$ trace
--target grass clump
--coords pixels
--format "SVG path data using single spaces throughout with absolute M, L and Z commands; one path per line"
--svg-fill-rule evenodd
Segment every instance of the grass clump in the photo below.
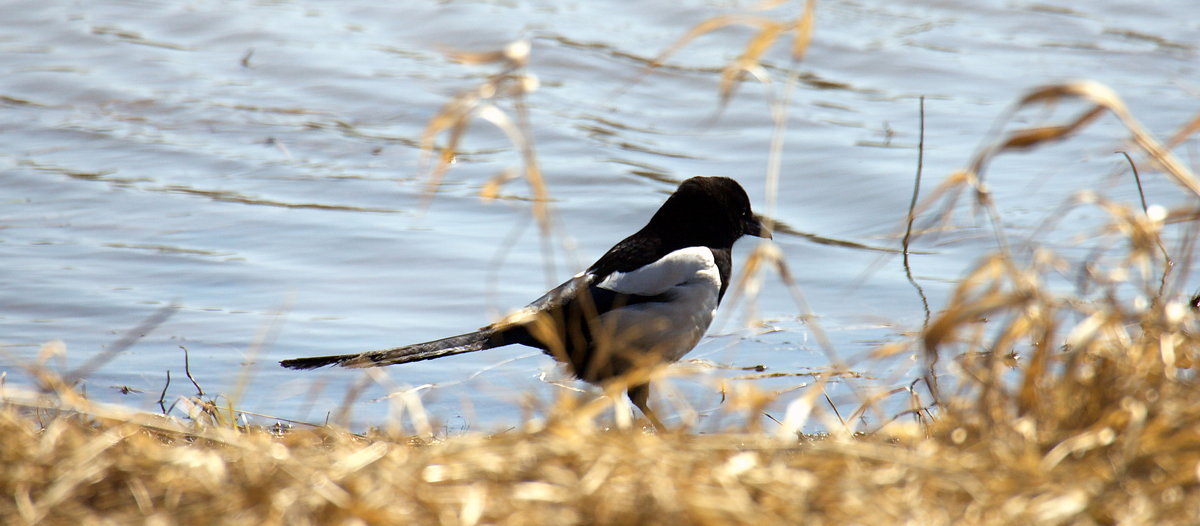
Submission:
M 956 375 L 944 376 L 932 420 L 897 419 L 875 432 L 855 435 L 840 429 L 827 436 L 766 434 L 748 429 L 701 435 L 681 431 L 650 434 L 634 428 L 604 429 L 596 424 L 594 403 L 566 397 L 548 415 L 509 432 L 434 438 L 381 433 L 359 435 L 334 427 L 296 428 L 284 432 L 212 418 L 176 419 L 87 401 L 51 378 L 42 394 L 8 390 L 0 414 L 0 515 L 7 524 L 666 524 L 1196 524 L 1200 519 L 1200 399 L 1193 367 L 1199 362 L 1195 315 L 1182 301 L 1157 293 L 1158 277 L 1148 274 L 1142 299 L 1122 300 L 1117 290 L 1130 282 L 1101 282 L 1116 270 L 1088 267 L 1097 278 L 1077 292 L 1056 292 L 1044 283 L 1062 263 L 1037 250 L 1021 265 L 1010 252 L 986 257 L 963 280 L 956 294 L 912 343 Z M 1153 238 L 1165 222 L 1148 220 L 1113 229 L 1130 240 Z M 1117 266 L 1162 256 L 1157 243 L 1130 243 Z
M 1194 198 L 1200 185 L 1167 147 L 1154 141 L 1105 87 L 1085 83 L 1042 88 L 1021 99 L 1017 107 L 1076 98 L 1091 109 L 1065 125 L 1022 130 L 1000 136 L 977 155 L 969 168 L 947 179 L 920 210 L 924 215 L 943 199 L 946 212 L 967 188 L 992 221 L 999 248 L 975 264 L 950 299 L 910 341 L 888 343 L 876 354 L 919 353 L 928 359 L 936 407 L 861 435 L 833 427 L 827 436 L 763 433 L 752 427 L 711 434 L 600 427 L 595 404 L 567 396 L 542 420 L 531 420 L 508 432 L 435 438 L 388 433 L 357 434 L 335 427 L 269 428 L 239 425 L 233 411 L 197 399 L 190 420 L 156 415 L 89 401 L 71 387 L 79 372 L 60 378 L 41 368 L 32 368 L 43 390 L 29 393 L 0 385 L 0 522 L 7 524 L 757 524 L 1200 524 L 1200 390 L 1195 369 L 1200 362 L 1196 315 L 1179 296 L 1190 257 L 1196 236 L 1197 209 L 1139 210 L 1085 192 L 1071 198 L 1069 205 L 1097 207 L 1110 217 L 1091 260 L 1082 263 L 1070 291 L 1059 279 L 1075 264 L 1031 243 L 1017 249 L 1007 239 L 981 174 L 993 155 L 1065 139 L 1106 112 L 1117 115 L 1150 165 Z M 491 121 L 509 125 L 477 97 L 445 111 L 444 122 L 427 130 L 426 141 L 449 129 L 452 149 L 468 118 L 483 107 Z M 808 404 L 797 419 L 823 410 L 817 402 L 823 381 L 816 381 L 793 404 Z M 1166 247 L 1162 235 L 1166 228 L 1182 228 L 1181 247 Z M 916 240 L 948 221 L 949 211 L 934 218 L 939 225 L 917 232 Z M 792 431 L 804 426 L 789 418 L 779 428 Z M 525 175 L 540 174 L 531 162 Z
M 380 434 L 363 436 L 327 426 L 286 431 L 182 421 L 64 397 L 10 396 L 0 412 L 0 514 L 7 524 L 400 524 L 842 524 L 846 523 L 997 524 L 1193 524 L 1200 519 L 1200 391 L 1185 364 L 1195 363 L 1195 339 L 1172 317 L 1173 307 L 1151 307 L 1113 319 L 1044 360 L 1021 360 L 1003 385 L 967 381 L 944 400 L 936 421 L 926 427 L 900 420 L 873 434 L 789 437 L 735 431 L 709 435 L 600 429 L 578 419 L 569 405 L 543 422 L 498 435 L 475 434 L 439 439 Z M 959 359 L 964 370 L 984 378 L 994 365 L 986 354 Z M 1163 360 L 1163 341 L 1176 340 L 1174 367 Z M 1023 343 L 1035 344 L 1043 333 L 1031 329 Z M 1024 312 L 1034 313 L 1033 299 L 1021 304 Z M 1009 326 L 1038 323 L 1033 316 Z

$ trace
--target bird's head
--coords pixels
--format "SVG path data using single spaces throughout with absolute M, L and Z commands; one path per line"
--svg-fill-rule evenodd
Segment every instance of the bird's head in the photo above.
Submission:
M 724 177 L 693 177 L 684 181 L 652 218 L 648 227 L 664 232 L 678 232 L 693 244 L 717 247 L 727 247 L 743 235 L 771 238 L 771 233 L 763 224 L 761 217 L 754 213 L 745 190 L 735 180 Z

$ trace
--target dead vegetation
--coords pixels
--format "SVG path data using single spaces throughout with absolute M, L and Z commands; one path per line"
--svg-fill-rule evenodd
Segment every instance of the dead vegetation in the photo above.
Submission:
M 547 420 L 532 420 L 513 431 L 436 439 L 385 433 L 359 435 L 332 426 L 278 430 L 242 426 L 223 409 L 196 397 L 190 419 L 164 417 L 88 401 L 50 371 L 32 367 L 44 390 L 34 393 L 6 388 L 0 415 L 1 514 L 10 524 L 229 523 L 643 524 L 650 523 L 749 524 L 839 523 L 996 524 L 1196 524 L 1200 519 L 1200 397 L 1195 368 L 1200 361 L 1196 315 L 1181 295 L 1196 229 L 1194 208 L 1169 211 L 1110 202 L 1086 191 L 1070 200 L 1071 206 L 1092 206 L 1109 213 L 1108 227 L 1088 238 L 1106 249 L 1080 266 L 1039 247 L 1018 250 L 1002 244 L 963 278 L 955 294 L 914 340 L 883 345 L 877 353 L 922 352 L 943 372 L 938 409 L 901 418 L 864 436 L 833 427 L 827 437 L 795 435 L 803 422 L 789 420 L 773 435 L 747 430 L 708 435 L 600 428 L 594 402 L 564 396 Z M 964 183 L 986 209 L 986 192 L 978 176 L 987 158 L 1036 135 L 1020 130 L 1000 136 L 971 169 L 953 176 L 926 202 L 928 211 Z M 1151 172 L 1178 179 L 1182 192 L 1193 192 L 1193 176 L 1147 135 L 1136 142 Z M 818 412 L 819 380 L 797 397 L 801 416 Z M 1079 268 L 1076 290 L 1055 290 L 1048 277 Z M 1036 134 L 1038 141 L 1067 139 L 1070 126 Z M 1034 93 L 1087 93 L 1100 87 L 1049 87 Z M 1183 229 L 1180 246 L 1165 245 L 1162 234 L 1168 228 Z
M 1014 111 L 1030 105 L 1078 101 L 1086 112 L 1064 124 L 998 133 L 988 140 L 969 167 L 944 181 L 913 215 L 927 224 L 910 235 L 916 242 L 951 223 L 957 197 L 969 190 L 997 233 L 997 250 L 980 260 L 913 339 L 881 345 L 876 356 L 918 352 L 929 363 L 937 408 L 912 391 L 914 410 L 865 435 L 832 425 L 827 436 L 798 435 L 808 417 L 820 411 L 821 378 L 794 396 L 788 415 L 774 435 L 748 429 L 706 435 L 601 427 L 597 402 L 564 394 L 546 419 L 532 419 L 507 432 L 436 438 L 388 432 L 357 434 L 335 427 L 266 428 L 240 425 L 231 408 L 193 397 L 189 419 L 160 416 L 90 401 L 75 392 L 70 381 L 37 366 L 29 369 L 43 389 L 34 393 L 4 387 L 0 411 L 0 515 L 6 524 L 894 524 L 1200 524 L 1200 351 L 1197 316 L 1186 300 L 1188 268 L 1197 235 L 1197 179 L 1170 151 L 1196 131 L 1196 119 L 1165 144 L 1158 143 L 1104 86 L 1082 83 L 1040 88 L 1019 99 Z M 1170 177 L 1190 199 L 1188 209 L 1165 210 L 1112 202 L 1088 191 L 1068 198 L 1067 207 L 1094 207 L 1108 214 L 1108 226 L 1086 237 L 1096 248 L 1090 261 L 1068 261 L 1041 246 L 1009 244 L 981 175 L 994 156 L 1065 139 L 1108 113 L 1125 125 L 1144 175 Z M 480 116 L 504 128 L 518 145 L 537 204 L 545 201 L 529 135 L 487 102 L 500 88 L 451 102 L 421 140 L 433 152 L 433 136 L 449 129 L 452 138 L 434 167 L 434 183 L 442 176 L 469 116 Z M 735 69 L 753 73 L 763 46 L 788 30 L 806 43 L 812 19 L 765 27 Z M 490 81 L 521 95 L 533 87 L 517 72 L 525 57 L 519 47 L 493 57 L 464 57 L 477 63 L 495 60 L 513 66 Z M 776 255 L 755 253 L 743 268 L 787 268 Z M 729 406 L 752 412 L 766 393 L 751 393 Z M 743 19 L 727 18 L 697 28 L 686 39 Z M 1051 285 L 1053 277 L 1073 273 L 1074 289 Z M 722 75 L 722 98 L 726 95 L 738 71 Z M 738 288 L 752 296 L 752 280 Z
M 1089 302 L 1082 322 L 1060 328 L 1064 302 L 1047 295 L 996 292 L 964 295 L 922 335 L 931 351 L 965 350 L 954 359 L 962 374 L 933 421 L 920 425 L 906 418 L 864 437 L 835 432 L 822 438 L 738 432 L 704 435 L 599 429 L 565 399 L 549 420 L 497 435 L 471 434 L 438 440 L 387 434 L 361 436 L 333 427 L 295 429 L 280 433 L 203 418 L 185 421 L 94 403 L 65 392 L 38 394 L 9 392 L 0 414 L 1 514 L 9 524 L 197 524 L 409 524 L 792 524 L 891 523 L 946 524 L 1193 524 L 1200 519 L 1200 397 L 1191 368 L 1198 358 L 1192 318 L 1175 300 L 1135 307 Z M 975 339 L 980 312 L 1006 328 L 985 341 Z M 992 258 L 969 278 L 1004 286 Z M 1014 369 L 1003 363 L 994 351 L 1011 347 L 1030 350 Z

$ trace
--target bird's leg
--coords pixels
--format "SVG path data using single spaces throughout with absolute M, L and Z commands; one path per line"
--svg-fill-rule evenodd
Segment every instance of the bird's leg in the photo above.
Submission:
M 642 384 L 631 386 L 627 389 L 627 394 L 633 404 L 639 408 L 643 414 L 655 428 L 658 432 L 665 432 L 666 428 L 650 408 L 648 402 L 650 387 L 649 383 Z

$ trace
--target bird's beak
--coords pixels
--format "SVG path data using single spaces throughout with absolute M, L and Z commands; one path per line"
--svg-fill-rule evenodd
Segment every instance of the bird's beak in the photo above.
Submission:
M 771 239 L 773 236 L 763 225 L 761 216 L 755 214 L 745 220 L 744 229 L 745 234 L 763 238 Z

